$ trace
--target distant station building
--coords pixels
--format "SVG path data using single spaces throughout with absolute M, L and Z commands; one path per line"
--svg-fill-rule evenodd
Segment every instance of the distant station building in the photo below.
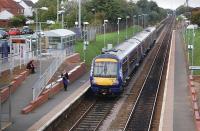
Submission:
M 61 50 L 66 49 L 67 52 L 65 53 L 73 52 L 74 50 L 73 46 L 74 46 L 76 38 L 76 34 L 73 31 L 65 29 L 57 29 L 55 30 L 45 31 L 44 34 L 46 42 L 45 44 L 46 48 L 51 50 L 54 49 Z

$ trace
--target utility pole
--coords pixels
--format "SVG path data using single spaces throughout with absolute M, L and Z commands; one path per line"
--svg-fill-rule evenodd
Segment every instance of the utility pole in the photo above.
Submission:
M 79 24 L 79 29 L 81 29 L 81 0 L 79 0 L 79 19 L 78 26 Z
M 59 22 L 59 12 L 58 14 L 59 8 L 59 0 L 57 0 L 57 22 Z

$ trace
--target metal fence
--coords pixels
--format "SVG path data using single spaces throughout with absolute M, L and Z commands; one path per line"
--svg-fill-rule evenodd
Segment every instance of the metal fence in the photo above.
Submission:
M 21 68 L 22 65 L 26 65 L 29 61 L 35 58 L 34 55 L 35 54 L 34 51 L 29 51 L 31 52 L 26 52 L 22 55 L 24 55 L 22 59 L 22 56 L 19 54 L 9 54 L 9 56 L 7 57 L 0 58 L 0 77 L 1 75 L 2 72 L 7 70 L 14 69 L 14 68 L 19 66 Z
M 62 64 L 66 57 L 66 51 L 68 50 L 64 49 L 66 50 L 53 51 L 53 50 L 48 52 L 51 54 L 53 54 L 51 55 L 55 58 L 54 59 L 50 65 L 41 76 L 36 82 L 36 83 L 33 87 L 33 100 L 35 100 L 40 94 L 43 90 L 47 84 L 49 80 L 50 80 L 61 64 Z
M 86 27 L 87 29 L 87 40 L 92 41 L 92 40 L 96 40 L 96 35 L 98 34 L 102 34 L 104 33 L 104 29 L 103 25 L 98 25 L 100 26 L 90 26 Z M 107 23 L 106 26 L 106 33 L 115 32 L 118 30 L 117 24 L 115 23 Z M 126 28 L 126 24 L 125 21 L 121 21 L 120 24 L 119 29 L 121 30 Z M 127 24 L 128 28 L 129 27 L 133 25 L 132 21 L 129 20 Z M 84 37 L 84 29 L 82 29 L 82 34 L 81 36 L 83 37 L 78 37 L 77 35 L 77 38 L 79 38 L 83 39 Z M 73 30 L 72 31 L 76 32 L 77 28 L 72 28 L 69 30 Z M 136 22 L 135 23 L 136 25 Z

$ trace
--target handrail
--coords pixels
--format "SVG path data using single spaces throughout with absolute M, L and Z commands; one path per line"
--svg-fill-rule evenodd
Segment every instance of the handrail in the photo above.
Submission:
M 32 89 L 33 89 L 33 100 L 35 100 L 40 94 L 43 90 L 47 84 L 49 80 L 50 80 L 61 64 L 62 64 L 66 57 L 65 58 L 66 54 L 65 56 L 65 50 L 60 51 L 62 52 L 56 53 L 52 53 L 55 58 L 50 65 L 45 71 L 42 75 L 37 81 L 35 85 L 34 85 Z

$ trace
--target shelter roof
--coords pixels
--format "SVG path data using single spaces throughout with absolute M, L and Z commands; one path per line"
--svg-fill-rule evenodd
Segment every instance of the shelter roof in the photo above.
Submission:
M 65 29 L 54 29 L 56 30 L 44 31 L 44 35 L 48 37 L 61 37 L 75 35 L 75 33 L 73 31 Z

